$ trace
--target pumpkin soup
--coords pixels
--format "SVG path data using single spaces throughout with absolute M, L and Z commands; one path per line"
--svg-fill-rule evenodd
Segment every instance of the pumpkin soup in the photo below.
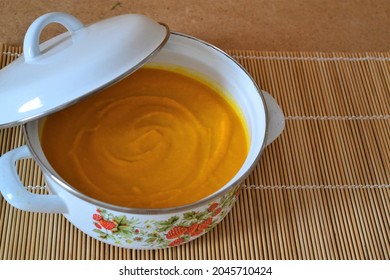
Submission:
M 41 132 L 41 138 L 43 150 L 50 164 L 64 180 L 81 192 L 96 199 L 116 205 L 134 208 L 168 208 L 193 203 L 213 193 L 223 186 L 234 176 L 244 163 L 248 150 L 246 128 L 234 104 L 226 99 L 217 91 L 199 79 L 164 69 L 145 67 L 138 70 L 120 82 L 72 106 L 47 117 Z

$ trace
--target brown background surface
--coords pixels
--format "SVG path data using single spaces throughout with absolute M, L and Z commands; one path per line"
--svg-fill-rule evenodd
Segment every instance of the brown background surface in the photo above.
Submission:
M 37 0 L 33 1 L 19 0 L 0 0 L 0 42 L 16 45 L 21 45 L 26 30 L 33 20 L 42 14 L 52 11 L 61 11 L 73 14 L 86 24 L 94 22 L 108 17 L 125 13 L 141 13 L 168 24 L 172 30 L 185 33 L 207 41 L 223 49 L 243 49 L 281 51 L 336 51 L 351 52 L 374 51 L 388 51 L 390 46 L 390 1 L 384 0 L 353 0 L 345 1 L 329 0 L 275 0 L 271 1 L 261 0 L 180 0 L 121 0 L 49 1 Z M 42 37 L 43 41 L 62 29 L 58 27 L 52 26 L 43 31 Z

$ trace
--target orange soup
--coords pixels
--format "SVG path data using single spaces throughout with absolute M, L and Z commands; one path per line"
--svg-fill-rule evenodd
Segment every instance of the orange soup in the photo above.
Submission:
M 235 105 L 216 90 L 199 79 L 170 70 L 147 67 L 138 70 L 120 82 L 72 106 L 47 117 L 41 131 L 41 139 L 43 150 L 50 164 L 63 179 L 81 192 L 91 197 L 111 204 L 133 208 L 166 208 L 193 203 L 211 194 L 226 184 L 238 171 L 244 162 L 248 152 L 248 144 L 246 127 Z

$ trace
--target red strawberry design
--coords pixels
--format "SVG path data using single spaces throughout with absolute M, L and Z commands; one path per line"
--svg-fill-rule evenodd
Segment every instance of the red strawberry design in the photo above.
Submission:
M 168 239 L 172 239 L 177 238 L 186 233 L 187 229 L 186 227 L 180 226 L 175 226 L 171 230 L 170 229 L 166 235 L 167 240 Z
M 187 229 L 186 233 L 190 235 L 196 231 L 198 227 L 198 225 L 199 224 L 195 223 L 191 225 L 187 228 Z
M 95 227 L 99 229 L 102 229 L 102 226 L 98 223 L 94 223 Z
M 184 238 L 180 238 L 176 239 L 169 243 L 168 246 L 173 247 L 171 246 L 176 246 L 182 244 L 184 242 Z
M 209 206 L 208 211 L 208 212 L 212 212 L 220 205 L 216 202 L 215 202 Z
M 208 228 L 209 226 L 212 222 L 212 218 L 209 218 L 207 219 L 201 223 L 199 224 L 198 229 L 198 230 L 202 231 Z
M 117 224 L 111 221 L 107 221 L 102 219 L 102 220 L 99 221 L 102 227 L 108 230 L 112 230 L 112 229 L 116 228 L 117 225 L 115 225 Z
M 139 229 L 135 229 L 134 232 L 135 234 L 139 234 L 140 230 Z
M 198 230 L 190 234 L 191 237 L 194 237 L 199 235 L 203 233 L 203 230 Z
M 102 216 L 98 214 L 93 214 L 93 220 L 98 221 L 102 220 Z
M 222 208 L 220 207 L 216 209 L 215 209 L 211 215 L 213 217 L 217 216 L 220 212 L 221 214 Z
M 212 214 L 212 217 L 214 217 L 218 215 L 222 210 L 222 208 L 218 208 L 214 210 Z

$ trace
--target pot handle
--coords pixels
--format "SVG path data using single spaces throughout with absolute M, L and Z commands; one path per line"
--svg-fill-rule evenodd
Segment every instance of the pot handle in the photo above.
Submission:
M 27 31 L 24 39 L 23 48 L 23 52 L 25 61 L 29 62 L 33 60 L 41 54 L 39 46 L 39 41 L 40 35 L 42 31 L 48 24 L 53 23 L 58 23 L 62 25 L 71 33 L 76 31 L 84 27 L 84 25 L 78 19 L 73 16 L 66 13 L 60 12 L 52 12 L 43 15 L 37 18 L 30 26 Z
M 268 126 L 268 131 L 266 145 L 268 145 L 272 143 L 281 134 L 284 129 L 285 125 L 285 118 L 283 112 L 280 107 L 277 103 L 276 101 L 268 92 L 262 91 L 266 104 L 267 108 Z
M 16 161 L 25 158 L 33 158 L 28 148 L 25 145 L 8 152 L 0 157 L 0 190 L 3 196 L 7 201 L 9 203 L 16 208 L 27 211 L 51 213 L 67 213 L 67 207 L 62 198 L 54 194 L 44 195 L 34 194 L 26 190 L 22 184 L 17 172 L 15 164 Z

